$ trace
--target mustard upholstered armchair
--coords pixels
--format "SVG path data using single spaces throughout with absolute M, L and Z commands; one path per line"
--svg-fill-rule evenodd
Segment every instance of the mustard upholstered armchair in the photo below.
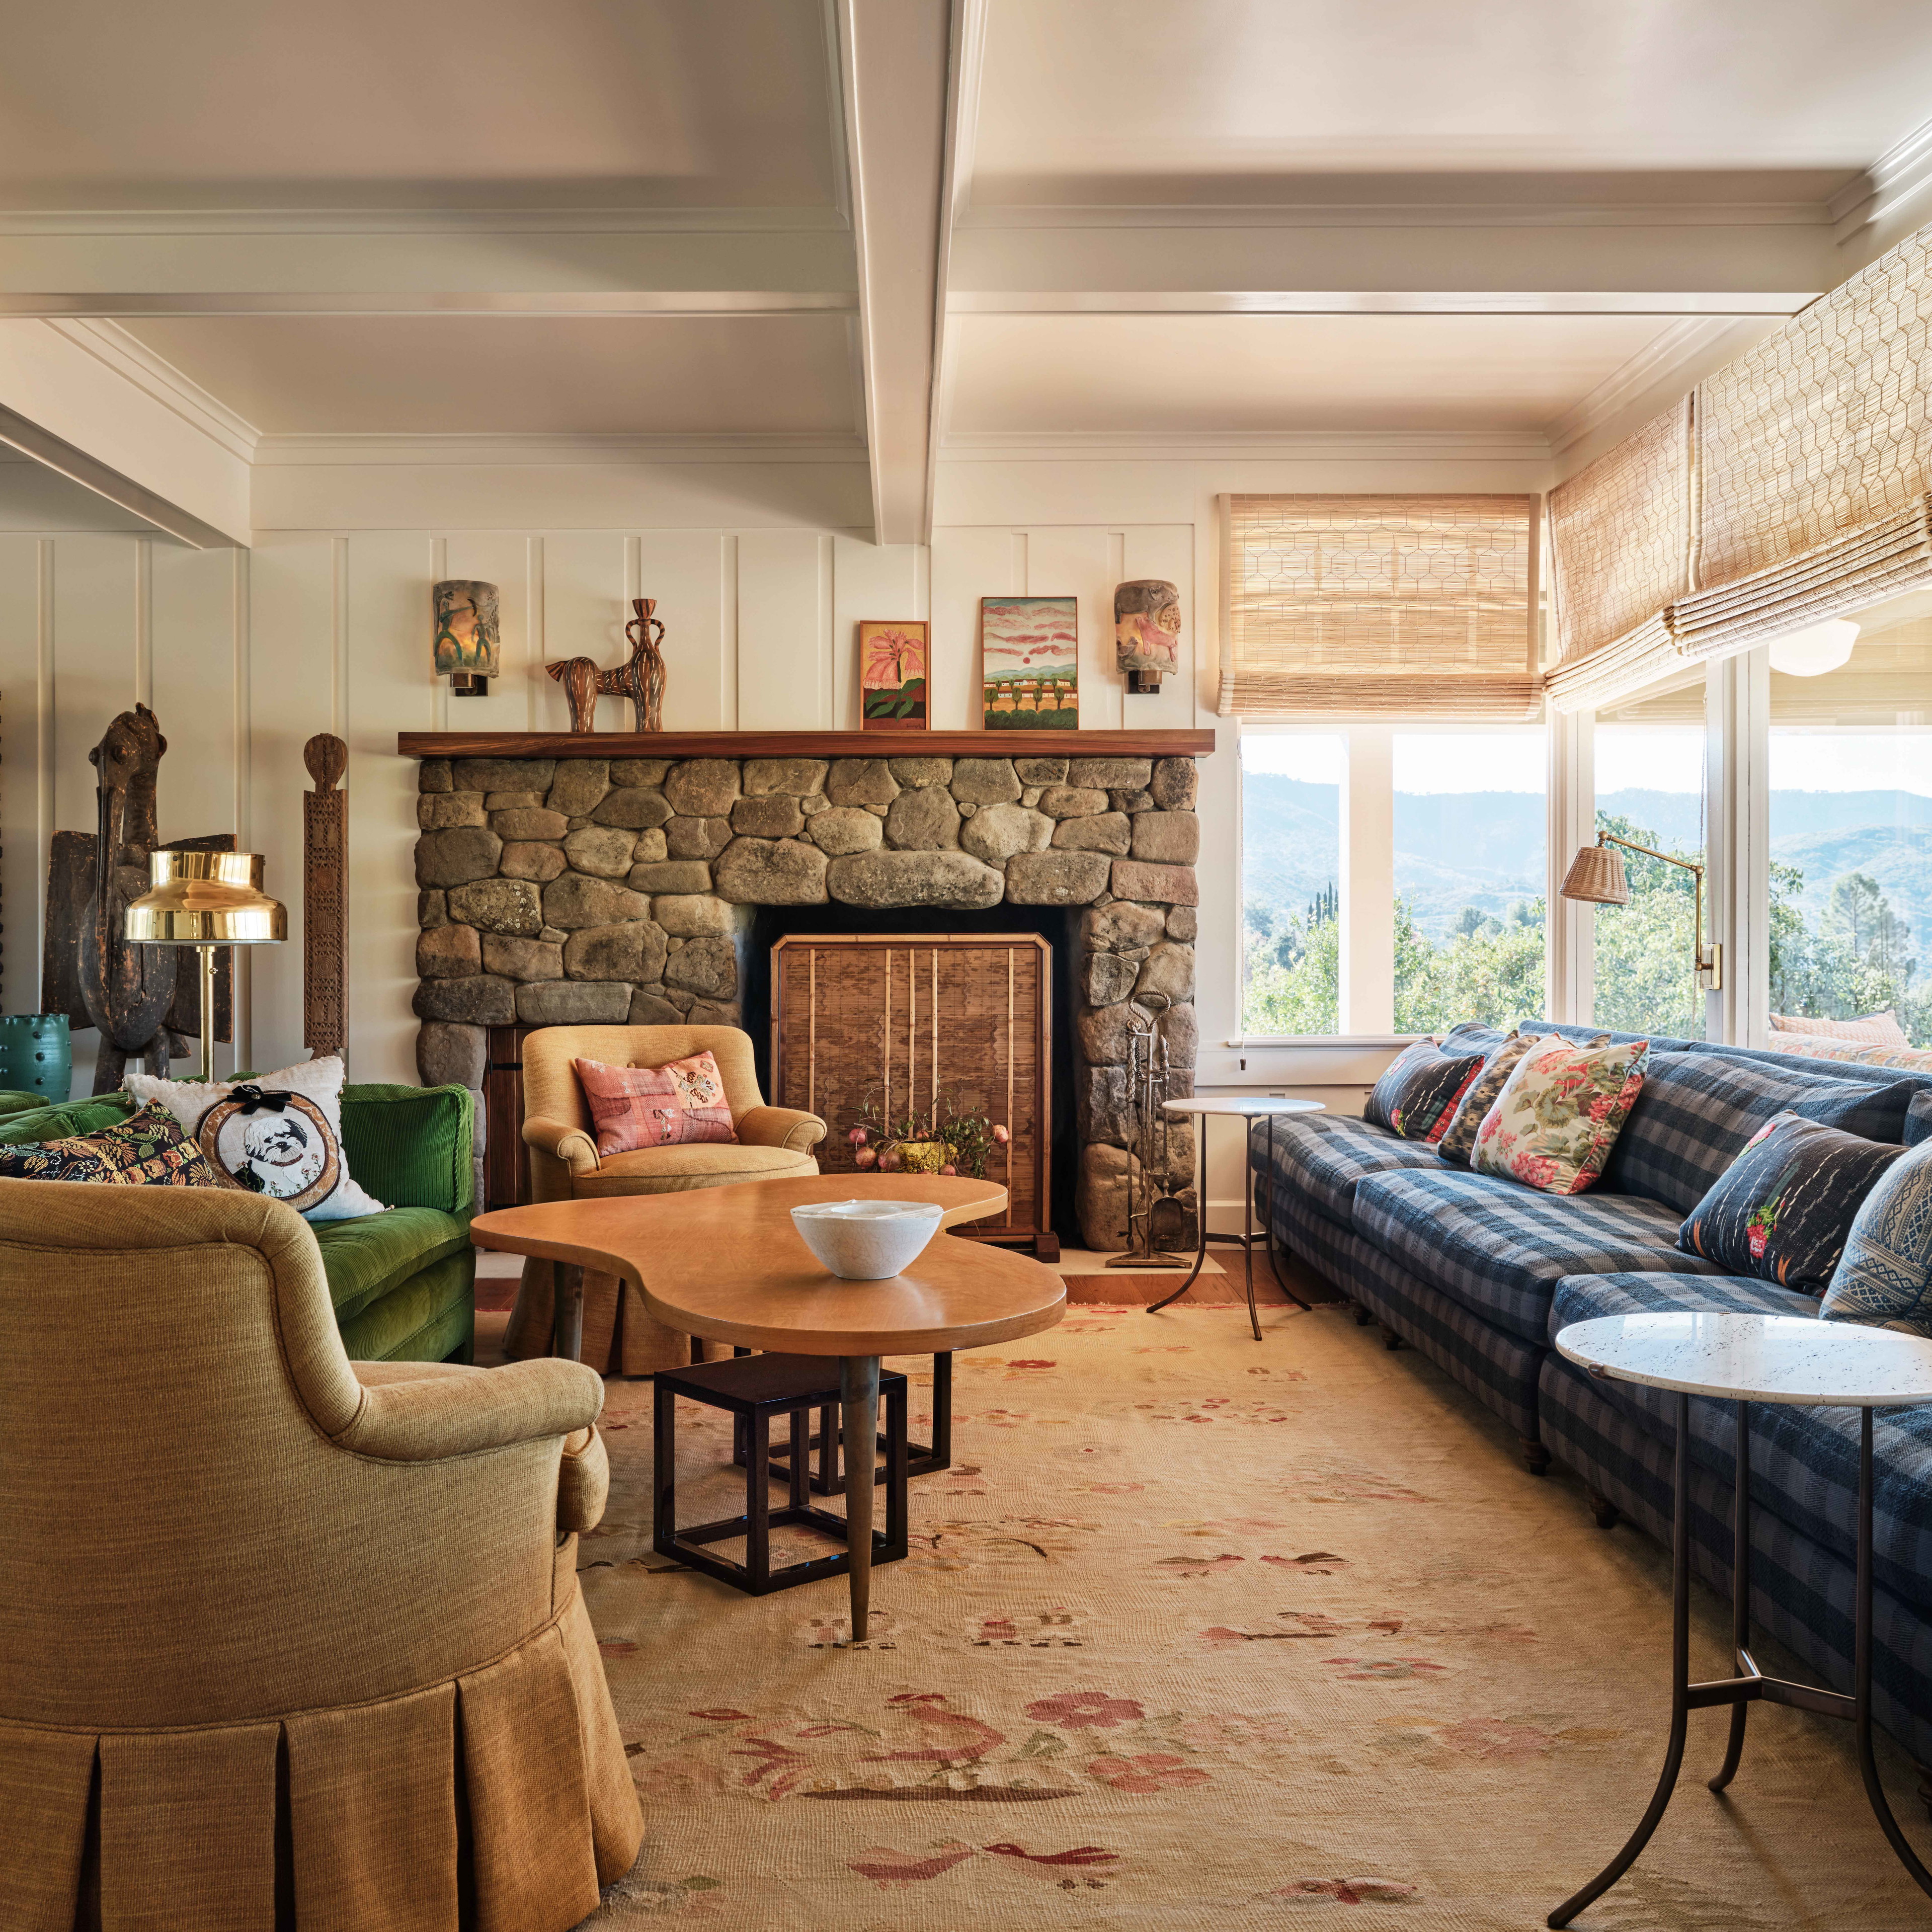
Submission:
M 701 1026 L 584 1026 L 542 1028 L 527 1035 L 523 1048 L 524 1139 L 529 1149 L 532 1198 L 538 1201 L 674 1192 L 754 1180 L 812 1176 L 819 1171 L 812 1152 L 827 1130 L 817 1115 L 765 1105 L 756 1075 L 750 1035 L 736 1028 Z M 719 1068 L 738 1139 L 735 1143 L 702 1142 L 638 1150 L 599 1160 L 594 1128 L 573 1064 L 580 1058 L 619 1066 L 656 1066 L 708 1050 Z M 614 1276 L 586 1271 L 582 1360 L 596 1366 L 643 1374 L 688 1360 L 688 1340 L 663 1328 Z M 528 1261 L 505 1346 L 512 1356 L 527 1357 L 548 1350 L 554 1304 L 551 1264 Z
M 286 1205 L 242 1192 L 0 1180 L 0 1918 L 10 1932 L 118 1925 L 275 1927 L 279 1882 L 295 1928 L 454 1932 L 462 1920 L 514 1932 L 563 1932 L 597 1909 L 599 1888 L 629 1869 L 641 1840 L 642 1818 L 575 1570 L 576 1532 L 598 1522 L 608 1485 L 597 1378 L 579 1365 L 549 1360 L 491 1370 L 412 1361 L 352 1365 L 344 1354 L 313 1234 Z

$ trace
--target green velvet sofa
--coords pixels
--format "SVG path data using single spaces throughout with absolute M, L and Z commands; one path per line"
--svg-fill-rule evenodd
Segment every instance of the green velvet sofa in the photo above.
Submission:
M 321 1252 L 334 1311 L 348 1355 L 356 1360 L 470 1360 L 474 1354 L 475 1260 L 467 1231 L 473 1210 L 473 1094 L 459 1085 L 432 1088 L 368 1083 L 346 1086 L 342 1097 L 343 1143 L 351 1173 L 370 1195 L 390 1204 L 382 1214 L 310 1224 Z M 122 1091 L 50 1107 L 33 1094 L 0 1094 L 0 1144 L 37 1142 L 100 1130 L 134 1111 L 131 1096 Z

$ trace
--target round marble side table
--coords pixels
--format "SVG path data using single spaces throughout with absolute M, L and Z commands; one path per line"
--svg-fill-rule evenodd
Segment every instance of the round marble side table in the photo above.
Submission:
M 1197 1130 L 1195 1163 L 1198 1239 L 1195 1264 L 1186 1279 L 1172 1293 L 1148 1306 L 1147 1313 L 1156 1313 L 1186 1293 L 1201 1274 L 1210 1240 L 1240 1245 L 1244 1248 L 1246 1300 L 1254 1340 L 1262 1340 L 1256 1301 L 1252 1262 L 1255 1178 L 1252 1137 L 1245 1123 L 1263 1117 L 1269 1120 L 1268 1147 L 1270 1173 L 1273 1167 L 1273 1120 L 1279 1115 L 1324 1110 L 1324 1102 L 1272 1096 L 1191 1096 L 1164 1101 L 1163 1110 L 1170 1115 L 1196 1117 L 1201 1124 Z M 1207 1228 L 1205 1121 L 1208 1116 L 1232 1116 L 1242 1120 L 1244 1150 L 1244 1230 L 1241 1234 L 1210 1233 Z M 1298 1306 L 1308 1305 L 1282 1280 L 1276 1268 L 1276 1281 Z M 1274 1250 L 1272 1234 L 1264 1216 L 1263 1235 L 1272 1268 Z
M 1872 1741 L 1873 1409 L 1932 1400 L 1932 1340 L 1884 1330 L 1811 1318 L 1726 1312 L 1659 1312 L 1594 1319 L 1565 1327 L 1556 1337 L 1558 1352 L 1596 1378 L 1646 1384 L 1675 1393 L 1672 1724 L 1664 1766 L 1648 1808 L 1624 1846 L 1598 1876 L 1549 1916 L 1548 1926 L 1562 1929 L 1616 1882 L 1634 1862 L 1660 1822 L 1679 1775 L 1691 1710 L 1729 1705 L 1732 1716 L 1726 1757 L 1708 1788 L 1722 1792 L 1738 1768 L 1749 1704 L 1763 1700 L 1852 1720 L 1864 1784 L 1874 1811 L 1895 1853 L 1922 1890 L 1932 1895 L 1932 1877 L 1906 1840 L 1887 1802 L 1874 1761 Z M 1861 1411 L 1853 1693 L 1850 1696 L 1764 1675 L 1750 1654 L 1750 1472 L 1748 1405 L 1754 1401 L 1810 1406 L 1854 1407 Z M 1707 1682 L 1689 1681 L 1689 1404 L 1693 1394 L 1733 1402 L 1736 1414 L 1732 1674 Z

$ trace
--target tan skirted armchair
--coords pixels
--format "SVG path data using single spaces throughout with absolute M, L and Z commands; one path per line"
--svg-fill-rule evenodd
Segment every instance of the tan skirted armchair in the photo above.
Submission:
M 757 1078 L 750 1035 L 735 1028 L 587 1026 L 548 1028 L 530 1033 L 523 1046 L 524 1138 L 529 1149 L 532 1197 L 538 1201 L 675 1192 L 755 1180 L 812 1176 L 819 1171 L 812 1150 L 826 1136 L 826 1123 L 812 1114 L 766 1106 Z M 656 1066 L 706 1050 L 712 1054 L 720 1070 L 738 1142 L 704 1142 L 641 1149 L 599 1160 L 594 1126 L 572 1064 L 580 1058 L 617 1066 Z M 647 1313 L 639 1297 L 613 1276 L 586 1271 L 581 1360 L 601 1370 L 642 1374 L 688 1362 L 688 1339 L 666 1329 Z M 551 1264 L 527 1261 L 505 1346 L 513 1358 L 542 1354 L 549 1350 L 554 1305 Z
M 642 1816 L 574 1568 L 577 1532 L 597 1524 L 608 1486 L 598 1378 L 579 1365 L 549 1360 L 491 1370 L 407 1361 L 352 1366 L 344 1352 L 314 1237 L 288 1207 L 238 1191 L 0 1180 L 0 1925 L 16 1932 L 124 1926 L 374 1932 L 564 1932 L 597 1909 L 599 1888 L 628 1870 L 641 1842 Z

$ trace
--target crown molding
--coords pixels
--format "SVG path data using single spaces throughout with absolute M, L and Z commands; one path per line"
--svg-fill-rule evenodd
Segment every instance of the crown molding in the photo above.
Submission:
M 1647 392 L 1666 385 L 1673 375 L 1683 372 L 1682 388 L 1688 390 L 1696 379 L 1688 373 L 1746 319 L 1736 316 L 1689 316 L 1672 322 L 1642 349 L 1612 371 L 1574 404 L 1546 425 L 1546 434 L 1552 453 L 1558 456 L 1618 416 Z
M 800 434 L 733 434 L 680 435 L 580 434 L 268 434 L 260 437 L 251 458 L 257 466 L 435 466 L 603 464 L 863 464 L 866 459 L 865 442 L 856 435 Z
M 1701 226 L 1822 226 L 1834 219 L 1826 204 L 1810 202 L 1660 202 L 1572 204 L 1509 202 L 1233 204 L 994 204 L 969 206 L 958 225 L 968 230 L 1405 228 L 1526 228 Z
M 1364 430 L 1360 431 L 952 432 L 944 440 L 940 458 L 947 461 L 1313 460 L 1338 462 L 1381 460 L 1547 462 L 1552 451 L 1542 431 L 1481 430 L 1462 431 Z
M 1828 202 L 1827 212 L 1834 226 L 1834 238 L 1841 244 L 1853 238 L 1915 195 L 1932 179 L 1932 121 L 1928 121 L 1906 135 Z
M 235 456 L 251 462 L 262 439 L 257 428 L 146 346 L 115 321 L 97 318 L 47 319 L 44 326 L 93 356 L 149 398 L 159 403 Z
M 850 221 L 838 208 L 698 208 L 98 209 L 0 209 L 0 237 L 68 236 L 237 236 L 252 235 L 535 234 L 740 234 L 845 232 Z

